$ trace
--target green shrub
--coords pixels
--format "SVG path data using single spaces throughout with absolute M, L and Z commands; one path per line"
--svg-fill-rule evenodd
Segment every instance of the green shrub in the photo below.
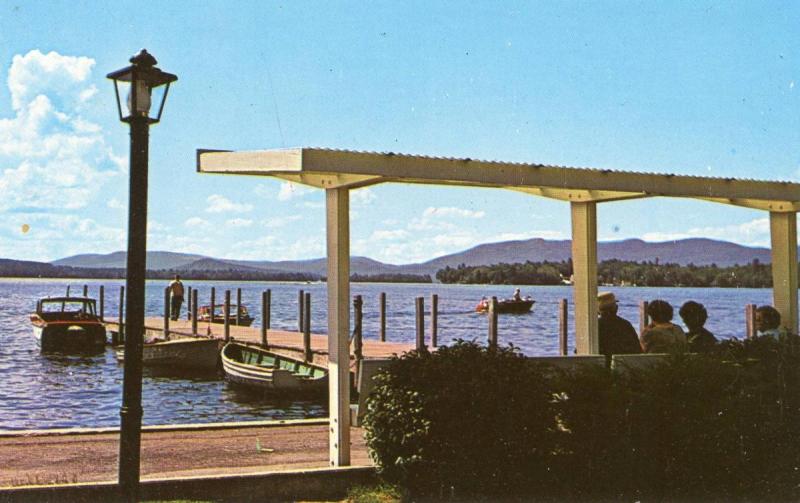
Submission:
M 552 398 L 540 369 L 532 365 L 513 347 L 488 350 L 472 342 L 459 341 L 452 346 L 439 348 L 435 353 L 413 352 L 396 359 L 376 377 L 376 387 L 369 400 L 364 423 L 367 443 L 383 476 L 420 494 L 463 496 L 484 493 L 499 495 L 525 493 L 535 486 L 545 491 L 552 481 L 546 462 L 552 449 L 555 426 Z
M 654 367 L 613 373 L 601 368 L 587 368 L 568 373 L 548 372 L 521 356 L 513 347 L 491 350 L 463 341 L 433 353 L 412 353 L 396 359 L 378 376 L 376 392 L 370 397 L 365 423 L 368 446 L 383 475 L 420 494 L 470 496 L 483 493 L 498 496 L 521 495 L 575 499 L 796 500 L 800 497 L 800 362 L 800 339 L 794 335 L 777 340 L 766 338 L 721 343 L 712 353 L 701 355 L 673 355 Z

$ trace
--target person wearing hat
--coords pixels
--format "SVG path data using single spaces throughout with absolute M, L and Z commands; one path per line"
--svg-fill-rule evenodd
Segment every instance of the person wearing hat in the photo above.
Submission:
M 615 295 L 611 292 L 600 292 L 598 296 L 598 324 L 599 352 L 604 355 L 641 353 L 641 348 L 637 334 L 631 323 L 617 315 L 618 305 Z

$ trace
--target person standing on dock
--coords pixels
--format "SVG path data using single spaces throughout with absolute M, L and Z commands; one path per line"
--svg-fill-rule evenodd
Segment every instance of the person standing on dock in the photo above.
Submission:
M 179 275 L 176 274 L 173 280 L 169 284 L 168 288 L 170 293 L 170 316 L 172 321 L 178 320 L 180 316 L 180 312 L 184 296 L 184 287 Z
M 617 315 L 618 309 L 618 303 L 613 292 L 600 292 L 598 296 L 598 327 L 599 349 L 600 354 L 608 356 L 615 354 L 629 354 L 642 353 L 637 334 L 630 322 Z

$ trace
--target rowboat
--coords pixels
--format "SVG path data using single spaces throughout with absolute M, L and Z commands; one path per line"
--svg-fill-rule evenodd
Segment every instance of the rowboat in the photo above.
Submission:
M 96 300 L 91 298 L 66 296 L 41 299 L 36 302 L 36 311 L 29 316 L 33 327 L 33 333 L 42 351 L 101 351 L 106 342 L 106 333 L 104 325 L 96 314 Z
M 503 314 L 523 314 L 530 311 L 535 301 L 529 297 L 519 300 L 509 299 L 499 300 L 497 304 L 497 312 Z M 478 304 L 475 309 L 476 312 L 484 313 L 489 311 L 490 305 L 490 301 L 484 297 Z
M 220 324 L 224 324 L 224 305 L 215 305 L 213 311 L 213 320 L 211 314 L 212 310 L 210 305 L 198 306 L 198 321 L 203 322 L 208 322 Z M 229 325 L 236 325 L 249 327 L 255 319 L 249 315 L 246 306 L 231 305 L 229 311 Z M 237 311 L 239 315 L 239 321 L 237 324 Z
M 154 340 L 143 344 L 143 365 L 179 368 L 184 369 L 213 370 L 218 367 L 220 342 L 216 339 L 206 338 L 182 338 L 171 340 Z M 115 353 L 118 362 L 124 362 L 124 348 L 118 348 Z
M 327 376 L 328 372 L 326 368 L 272 352 L 259 347 L 233 342 L 225 345 L 221 353 L 222 364 L 226 379 L 230 382 L 271 392 L 325 392 L 327 388 Z

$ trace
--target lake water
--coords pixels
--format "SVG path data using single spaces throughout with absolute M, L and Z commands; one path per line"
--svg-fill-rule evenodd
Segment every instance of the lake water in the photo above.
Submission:
M 97 356 L 42 355 L 31 333 L 29 315 L 40 297 L 63 295 L 70 284 L 74 293 L 80 293 L 82 284 L 89 284 L 89 295 L 97 297 L 101 283 L 105 286 L 105 314 L 117 317 L 120 280 L 22 280 L 0 279 L 0 429 L 10 430 L 48 428 L 118 426 L 121 400 L 122 369 L 110 348 Z M 144 424 L 171 424 L 320 417 L 327 416 L 327 401 L 271 399 L 230 386 L 217 375 L 163 375 L 146 368 L 143 383 Z M 378 300 L 380 292 L 387 293 L 387 340 L 413 343 L 415 339 L 415 297 L 423 296 L 429 310 L 431 293 L 439 296 L 439 344 L 446 344 L 456 339 L 485 341 L 488 326 L 486 316 L 473 312 L 482 295 L 508 297 L 514 288 L 506 286 L 418 284 L 355 284 L 351 285 L 351 293 L 364 296 L 364 338 L 377 338 L 379 326 Z M 771 304 L 771 289 L 612 288 L 620 301 L 620 314 L 638 327 L 638 304 L 640 300 L 665 299 L 676 308 L 687 299 L 704 303 L 710 313 L 707 327 L 720 338 L 744 337 L 744 307 L 746 303 Z M 249 282 L 184 282 L 198 290 L 201 304 L 208 304 L 212 285 L 216 288 L 218 303 L 223 299 L 224 290 L 242 288 L 243 301 L 259 324 L 261 292 L 269 288 L 272 293 L 271 328 L 297 330 L 297 292 L 301 289 L 312 294 L 312 332 L 326 332 L 326 284 Z M 557 355 L 558 301 L 563 298 L 570 300 L 570 317 L 572 313 L 571 287 L 563 286 L 522 287 L 523 295 L 531 295 L 536 301 L 533 312 L 525 315 L 501 315 L 499 325 L 500 343 L 512 343 L 528 355 Z M 162 316 L 164 281 L 148 281 L 147 286 L 147 316 Z

